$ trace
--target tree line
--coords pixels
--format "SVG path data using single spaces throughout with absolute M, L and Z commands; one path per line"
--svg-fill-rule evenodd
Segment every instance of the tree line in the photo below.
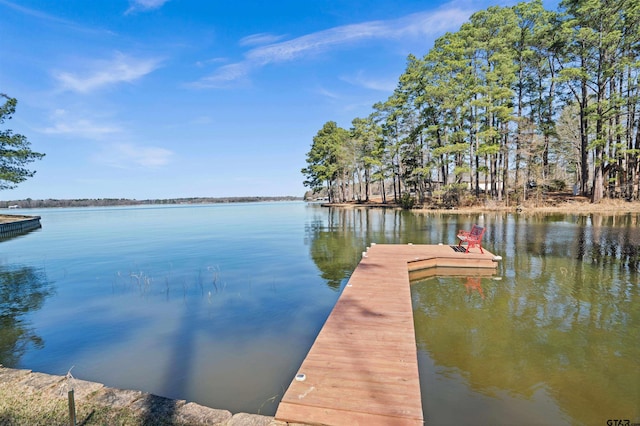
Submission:
M 374 104 L 369 117 L 353 119 L 350 129 L 340 128 L 334 120 L 326 122 L 314 138 L 303 170 L 304 184 L 315 192 L 321 191 L 332 201 L 368 201 L 375 191 L 385 203 L 390 193 L 396 202 L 413 203 L 445 198 L 454 203 L 494 200 L 508 204 L 520 203 L 539 191 L 572 189 L 598 203 L 604 198 L 640 199 L 640 72 L 640 3 L 635 0 L 562 0 L 557 11 L 546 10 L 539 0 L 508 7 L 493 7 L 477 12 L 457 31 L 438 38 L 430 51 L 421 58 L 409 54 L 406 67 L 389 99 Z

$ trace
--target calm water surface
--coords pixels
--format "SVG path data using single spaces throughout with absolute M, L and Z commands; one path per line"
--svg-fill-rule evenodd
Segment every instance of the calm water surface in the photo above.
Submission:
M 63 375 L 71 368 L 75 377 L 102 382 L 112 387 L 137 389 L 238 412 L 272 414 L 365 248 L 372 243 L 454 243 L 456 230 L 478 223 L 486 225 L 485 247 L 504 258 L 494 277 L 478 277 L 460 272 L 459 276 L 428 279 L 411 284 L 425 414 L 428 424 L 605 424 L 608 418 L 640 420 L 640 284 L 640 214 L 613 217 L 556 215 L 522 217 L 506 214 L 462 215 L 422 215 L 399 211 L 326 209 L 303 203 L 260 203 L 193 206 L 134 207 L 26 210 L 21 213 L 42 215 L 42 229 L 0 243 L 0 364 Z

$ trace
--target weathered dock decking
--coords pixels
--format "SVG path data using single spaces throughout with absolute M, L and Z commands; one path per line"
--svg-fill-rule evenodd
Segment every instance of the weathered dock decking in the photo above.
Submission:
M 486 250 L 484 255 L 477 250 L 469 253 L 459 252 L 447 245 L 373 245 L 367 252 L 352 275 L 348 283 L 278 407 L 275 419 L 296 423 L 331 425 L 423 425 L 423 418 L 412 307 L 409 283 L 410 273 L 415 277 L 428 276 L 439 270 L 451 272 L 466 268 L 494 272 L 497 258 Z

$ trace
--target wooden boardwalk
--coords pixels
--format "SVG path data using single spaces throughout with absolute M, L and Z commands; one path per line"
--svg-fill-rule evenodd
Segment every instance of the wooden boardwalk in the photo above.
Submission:
M 495 256 L 487 251 L 481 255 L 478 250 L 468 253 L 461 253 L 447 245 L 372 245 L 352 275 L 348 283 L 278 407 L 275 419 L 294 423 L 332 425 L 423 425 L 423 417 L 411 297 L 409 283 L 410 276 L 421 277 L 440 272 L 446 275 L 451 273 L 464 274 L 460 268 L 470 268 L 490 274 L 496 269 Z M 304 380 L 298 380 L 299 375 L 304 375 Z

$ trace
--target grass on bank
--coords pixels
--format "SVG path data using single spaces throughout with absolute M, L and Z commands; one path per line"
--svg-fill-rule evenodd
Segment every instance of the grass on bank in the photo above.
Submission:
M 31 392 L 25 395 L 24 388 L 0 383 L 0 425 L 5 426 L 70 426 L 68 400 L 65 398 L 53 398 L 44 395 L 40 392 Z M 77 426 L 104 425 L 140 426 L 152 425 L 165 426 L 184 425 L 184 423 L 162 418 L 153 418 L 141 415 L 128 408 L 118 408 L 87 402 L 76 402 L 76 422 Z

